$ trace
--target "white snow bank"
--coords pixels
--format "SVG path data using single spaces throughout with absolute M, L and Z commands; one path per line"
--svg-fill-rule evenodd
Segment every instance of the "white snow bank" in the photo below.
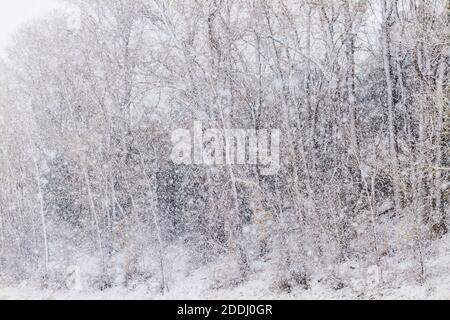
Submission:
M 169 291 L 163 295 L 157 291 L 157 286 L 142 284 L 131 290 L 124 288 L 113 288 L 102 292 L 86 289 L 81 291 L 79 285 L 73 290 L 40 290 L 24 283 L 16 287 L 0 287 L 0 300 L 10 299 L 27 300 L 75 300 L 79 299 L 94 300 L 121 299 L 128 300 L 179 299 L 223 299 L 227 300 L 236 299 L 299 299 L 303 300 L 318 299 L 437 299 L 450 300 L 450 234 L 433 244 L 431 257 L 427 260 L 425 265 L 427 276 L 424 284 L 420 285 L 411 278 L 397 276 L 396 281 L 386 280 L 383 287 L 375 287 L 367 285 L 361 285 L 362 281 L 348 282 L 346 286 L 339 290 L 334 290 L 323 281 L 313 280 L 310 290 L 296 289 L 290 293 L 280 292 L 273 288 L 273 266 L 268 262 L 263 262 L 251 267 L 254 269 L 249 278 L 244 283 L 226 288 L 214 285 L 215 278 L 224 268 L 228 268 L 227 261 L 220 261 L 215 264 L 201 267 L 190 273 L 186 273 L 185 261 L 180 257 L 178 265 L 173 265 L 170 271 L 172 274 L 169 286 Z M 390 273 L 404 273 L 410 266 L 401 260 L 390 263 Z

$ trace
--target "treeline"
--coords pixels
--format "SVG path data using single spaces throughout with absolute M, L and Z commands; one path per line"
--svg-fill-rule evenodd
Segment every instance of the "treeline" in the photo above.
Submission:
M 450 3 L 446 0 L 333 0 L 266 0 L 254 1 L 232 0 L 191 1 L 171 0 L 80 0 L 68 2 L 76 15 L 60 13 L 28 25 L 17 34 L 7 61 L 1 65 L 0 124 L 0 278 L 14 283 L 21 279 L 42 279 L 42 283 L 51 285 L 63 280 L 66 266 L 84 263 L 92 286 L 102 289 L 123 283 L 151 281 L 163 292 L 173 283 L 171 271 L 178 260 L 169 258 L 172 246 L 184 245 L 196 267 L 228 256 L 232 281 L 225 285 L 242 283 L 254 271 L 253 262 L 261 260 L 272 263 L 275 287 L 286 290 L 296 286 L 309 287 L 314 274 L 346 284 L 338 269 L 348 261 L 357 261 L 364 268 L 375 266 L 381 284 L 398 275 L 385 261 L 400 256 L 412 261 L 409 273 L 421 283 L 427 278 L 428 245 L 446 234 L 449 221 L 449 75 Z M 260 166 L 176 166 L 170 160 L 171 132 L 178 128 L 190 128 L 195 120 L 213 128 L 279 128 L 282 132 L 281 169 L 277 175 L 263 176 Z

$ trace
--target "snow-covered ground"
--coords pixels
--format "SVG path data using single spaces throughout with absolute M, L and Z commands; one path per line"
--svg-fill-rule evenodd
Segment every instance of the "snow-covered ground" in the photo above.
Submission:
M 146 300 L 161 299 L 245 299 L 389 299 L 439 299 L 450 300 L 450 234 L 433 244 L 433 258 L 428 260 L 425 265 L 427 276 L 424 284 L 420 285 L 416 282 L 409 271 L 410 265 L 400 260 L 393 260 L 389 262 L 389 269 L 385 270 L 385 282 L 383 286 L 369 287 L 362 278 L 346 276 L 347 280 L 345 287 L 336 291 L 319 278 L 313 279 L 309 290 L 293 289 L 291 293 L 281 292 L 273 288 L 270 261 L 253 266 L 255 272 L 244 283 L 234 286 L 228 286 L 214 285 L 216 280 L 220 278 L 223 284 L 227 283 L 223 272 L 230 269 L 225 261 L 199 268 L 194 272 L 186 274 L 183 270 L 186 268 L 184 259 L 180 257 L 178 265 L 172 267 L 169 291 L 163 295 L 158 292 L 156 286 L 141 284 L 132 290 L 118 287 L 100 292 L 86 289 L 77 291 L 63 290 L 41 290 L 24 283 L 15 287 L 6 287 L 0 288 L 0 299 L 64 300 L 83 299 L 89 300 L 118 299 Z
M 402 287 L 369 290 L 365 292 L 359 292 L 349 288 L 335 291 L 326 286 L 316 285 L 309 290 L 296 290 L 289 294 L 270 291 L 265 285 L 265 281 L 259 277 L 233 289 L 221 290 L 193 290 L 188 279 L 182 284 L 163 296 L 151 294 L 144 288 L 131 291 L 126 289 L 115 288 L 103 292 L 93 291 L 63 291 L 41 290 L 28 287 L 0 288 L 0 300 L 7 300 L 86 300 L 116 300 L 120 299 L 129 300 L 180 299 L 251 299 L 306 299 L 376 299 L 439 299 L 450 300 L 450 282 L 448 278 L 442 281 L 435 279 L 426 282 L 423 286 L 415 285 L 406 285 Z

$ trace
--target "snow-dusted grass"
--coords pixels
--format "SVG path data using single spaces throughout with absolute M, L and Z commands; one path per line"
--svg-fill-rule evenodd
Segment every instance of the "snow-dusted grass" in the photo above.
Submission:
M 227 260 L 220 260 L 215 263 L 197 268 L 191 272 L 186 272 L 187 260 L 180 251 L 175 250 L 171 253 L 178 256 L 178 263 L 169 270 L 172 275 L 170 279 L 169 291 L 163 295 L 159 293 L 155 284 L 141 284 L 132 289 L 117 287 L 103 291 L 85 289 L 80 291 L 40 289 L 25 282 L 15 287 L 4 287 L 0 289 L 0 299 L 49 300 L 58 299 L 69 300 L 78 299 L 97 300 L 110 299 L 114 300 L 121 299 L 151 300 L 156 299 L 256 299 L 399 299 L 441 299 L 450 300 L 450 234 L 433 244 L 431 257 L 426 262 L 426 270 L 427 276 L 423 285 L 419 285 L 407 270 L 411 267 L 400 259 L 389 263 L 390 270 L 386 270 L 386 276 L 389 280 L 385 281 L 384 286 L 368 287 L 363 279 L 348 280 L 345 287 L 339 290 L 332 289 L 329 284 L 318 277 L 312 279 L 311 289 L 307 290 L 296 288 L 291 293 L 281 292 L 273 287 L 273 267 L 270 262 L 261 262 L 252 266 L 253 271 L 247 280 L 240 284 L 232 285 L 229 280 L 233 277 L 232 265 Z

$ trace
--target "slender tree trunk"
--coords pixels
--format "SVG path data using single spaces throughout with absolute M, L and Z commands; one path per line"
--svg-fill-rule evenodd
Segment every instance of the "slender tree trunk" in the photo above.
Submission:
M 397 138 L 395 124 L 395 116 L 393 92 L 393 82 L 391 76 L 391 42 L 390 27 L 392 11 L 392 4 L 388 9 L 387 0 L 383 0 L 382 15 L 383 15 L 382 36 L 382 51 L 386 84 L 388 113 L 389 150 L 390 152 L 391 172 L 393 184 L 394 203 L 396 212 L 398 215 L 400 213 L 402 206 L 401 199 L 400 186 L 399 167 L 396 143 Z
M 38 191 L 38 196 L 40 208 L 40 216 L 41 222 L 42 232 L 44 243 L 44 249 L 45 271 L 46 276 L 49 270 L 49 253 L 48 242 L 47 227 L 45 213 L 45 207 L 43 191 L 42 191 L 40 179 L 41 179 L 39 167 L 36 159 L 34 155 L 32 155 L 33 162 L 35 170 L 36 175 L 36 180 Z
M 435 98 L 437 110 L 435 146 L 436 150 L 436 155 L 435 166 L 439 168 L 443 166 L 443 145 L 444 119 L 445 115 L 444 111 L 446 102 L 446 98 L 444 94 L 444 87 L 446 67 L 446 62 L 448 58 L 450 45 L 444 44 L 439 58 L 438 75 L 436 85 L 436 94 Z M 442 203 L 442 170 L 435 170 L 435 186 L 434 190 L 435 206 L 435 210 L 436 214 L 435 219 L 435 223 L 441 223 L 445 218 L 444 209 Z
M 99 220 L 96 209 L 89 177 L 87 166 L 83 163 L 83 172 L 84 182 L 87 189 L 88 195 L 88 199 L 91 213 L 94 220 L 95 227 L 96 233 L 97 244 L 101 260 L 102 265 L 102 269 L 105 274 L 106 270 L 106 264 L 104 252 L 103 248 L 102 237 L 101 233 Z
M 354 49 L 354 45 L 355 37 L 353 31 L 353 23 L 351 13 L 350 4 L 350 0 L 344 0 L 345 21 L 346 29 L 345 35 L 346 69 L 346 81 L 348 105 L 348 111 L 350 131 L 350 143 L 352 151 L 355 157 L 359 160 L 359 155 L 358 136 L 356 124 L 356 99 L 354 89 L 355 91 L 355 70 Z

